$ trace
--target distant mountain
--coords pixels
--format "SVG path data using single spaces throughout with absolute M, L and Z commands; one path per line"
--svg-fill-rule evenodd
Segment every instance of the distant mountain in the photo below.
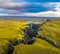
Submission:
M 28 16 L 0 16 L 0 18 L 60 18 L 60 17 L 40 17 Z

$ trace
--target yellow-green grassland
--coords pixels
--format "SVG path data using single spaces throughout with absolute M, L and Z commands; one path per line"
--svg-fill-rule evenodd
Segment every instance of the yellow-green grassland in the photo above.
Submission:
M 36 35 L 37 36 L 32 38 L 35 40 L 33 44 L 29 44 L 19 43 L 15 45 L 15 46 L 10 43 L 9 40 L 10 40 L 14 43 L 16 39 L 17 41 L 17 43 L 20 39 L 21 41 L 26 33 L 24 33 L 23 29 L 24 31 L 24 29 L 29 27 L 28 24 L 30 24 L 30 21 L 24 20 L 26 21 L 22 20 L 18 19 L 20 20 L 16 19 L 15 20 L 13 19 L 14 20 L 8 19 L 10 20 L 6 19 L 0 19 L 0 54 L 8 54 L 7 52 L 9 49 L 9 44 L 12 46 L 13 50 L 14 51 L 9 54 L 59 54 L 60 54 L 60 19 L 46 19 L 43 21 L 33 22 L 33 24 L 37 24 L 40 25 L 40 26 L 37 31 L 38 34 Z M 35 38 L 38 37 L 40 38 Z

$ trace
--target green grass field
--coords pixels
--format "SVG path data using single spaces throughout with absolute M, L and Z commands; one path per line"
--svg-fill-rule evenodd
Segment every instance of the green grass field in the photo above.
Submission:
M 19 40 L 19 39 L 22 39 L 23 36 L 24 35 L 24 32 L 21 29 L 24 29 L 25 27 L 27 27 L 27 24 L 31 23 L 29 21 L 23 21 L 23 20 L 4 20 L 4 19 L 0 19 L 0 54 L 6 54 L 5 52 L 6 52 L 7 46 L 8 45 L 8 41 L 9 39 L 14 39 L 14 38 L 17 38 Z M 14 46 L 14 52 L 12 54 L 60 54 L 60 48 L 58 48 L 54 46 L 47 42 L 48 41 L 42 40 L 43 39 L 35 38 L 35 42 L 32 44 L 31 45 L 19 44 L 18 45 Z M 44 25 L 40 27 L 38 31 L 38 35 L 39 35 L 46 38 L 47 39 L 53 40 L 57 46 L 60 47 L 60 19 L 55 19 L 50 21 L 46 21 L 45 23 L 44 22 L 38 22 L 36 24 L 38 23 Z M 21 34 L 21 33 L 23 33 Z M 23 35 L 22 35 L 23 34 Z

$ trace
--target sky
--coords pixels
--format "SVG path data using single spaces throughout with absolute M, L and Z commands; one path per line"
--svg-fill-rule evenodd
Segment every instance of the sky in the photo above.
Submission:
M 0 16 L 28 16 L 41 17 L 60 17 L 60 0 L 0 0 Z

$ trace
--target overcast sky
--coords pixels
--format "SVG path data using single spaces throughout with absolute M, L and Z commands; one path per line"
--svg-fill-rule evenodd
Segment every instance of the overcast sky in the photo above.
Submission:
M 43 17 L 60 17 L 60 0 L 0 0 L 0 16 L 30 16 Z

